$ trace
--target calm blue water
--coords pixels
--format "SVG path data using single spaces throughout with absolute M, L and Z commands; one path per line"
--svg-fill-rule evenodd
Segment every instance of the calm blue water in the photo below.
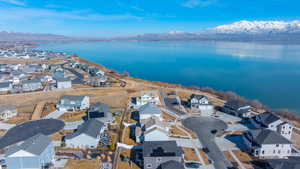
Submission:
M 41 49 L 47 49 L 55 51 L 63 51 L 71 54 L 75 53 L 86 59 L 103 65 L 120 72 L 128 71 L 131 76 L 149 80 L 161 81 L 191 86 L 208 86 L 218 90 L 233 91 L 242 96 L 252 99 L 256 99 L 273 108 L 286 108 L 300 112 L 300 45 L 276 44 L 244 43 L 230 42 L 78 42 L 62 44 L 58 43 L 41 44 Z

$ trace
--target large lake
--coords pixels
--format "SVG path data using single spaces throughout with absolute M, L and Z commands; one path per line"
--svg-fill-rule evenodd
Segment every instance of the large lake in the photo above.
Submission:
M 161 81 L 191 86 L 206 86 L 214 88 L 218 90 L 233 91 L 242 96 L 252 99 L 256 99 L 273 108 L 286 108 L 300 112 L 300 45 L 251 43 L 225 42 L 77 42 L 75 43 L 57 43 L 41 44 L 40 49 L 47 49 L 55 51 L 62 51 L 71 54 L 75 53 L 83 58 L 103 65 L 120 72 L 128 72 L 132 76 L 144 79 L 156 81 Z

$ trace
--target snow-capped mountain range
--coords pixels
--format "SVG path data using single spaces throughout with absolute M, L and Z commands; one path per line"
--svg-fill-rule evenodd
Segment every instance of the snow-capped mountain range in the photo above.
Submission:
M 224 34 L 262 34 L 291 33 L 300 33 L 300 21 L 298 20 L 288 22 L 282 21 L 252 21 L 242 20 L 244 21 L 235 22 L 231 24 L 223 25 L 208 29 L 206 30 L 211 33 Z

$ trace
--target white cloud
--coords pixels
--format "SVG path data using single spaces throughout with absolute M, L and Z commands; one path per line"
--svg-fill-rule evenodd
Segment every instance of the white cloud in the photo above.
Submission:
M 200 6 L 207 6 L 212 4 L 216 2 L 216 0 L 188 0 L 183 3 L 181 5 L 188 8 L 194 8 Z
M 24 6 L 26 4 L 22 1 L 16 0 L 0 0 L 0 2 L 1 2 L 14 5 L 20 6 Z

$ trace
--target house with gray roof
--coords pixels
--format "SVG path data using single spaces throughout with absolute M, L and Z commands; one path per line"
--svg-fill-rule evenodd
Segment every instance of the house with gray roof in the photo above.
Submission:
M 183 163 L 183 154 L 184 154 L 181 148 L 177 145 L 176 141 L 145 141 L 143 145 L 143 154 L 144 164 L 143 162 L 144 169 L 156 169 L 162 165 L 167 165 L 163 163 L 165 163 L 169 161 L 175 161 L 181 164 Z
M 287 139 L 278 133 L 274 131 L 267 129 L 259 129 L 255 130 L 250 130 L 243 134 L 243 141 L 246 146 L 246 151 L 251 152 L 254 156 L 259 157 L 277 157 L 275 158 L 281 157 L 279 158 L 290 156 L 292 151 L 292 143 Z
M 33 91 L 42 90 L 43 88 L 42 84 L 39 79 L 34 79 L 32 80 L 26 80 L 22 82 L 22 89 L 24 92 L 28 92 Z
M 54 160 L 55 153 L 54 146 L 51 139 L 47 136 L 40 134 L 38 134 L 24 141 L 22 144 L 13 146 L 8 148 L 5 154 L 5 159 L 7 166 L 8 169 L 36 169 L 45 168 L 50 165 Z
M 200 111 L 201 113 L 201 115 L 208 116 L 214 113 L 214 107 L 209 101 L 207 96 L 195 94 L 192 94 L 188 100 L 189 104 L 190 104 L 190 108 L 195 111 Z
M 185 169 L 184 165 L 182 165 L 184 164 L 177 161 L 171 160 L 172 161 L 168 161 L 166 162 L 161 164 L 157 169 Z
M 88 119 L 95 119 L 100 121 L 106 125 L 114 121 L 113 115 L 112 114 L 107 104 L 101 103 L 102 102 L 98 102 L 90 106 L 90 108 L 88 112 Z
M 225 114 L 226 113 L 239 117 L 244 118 L 250 118 L 252 115 L 251 106 L 247 104 L 236 100 L 234 100 L 226 102 L 224 106 L 223 105 L 222 110 Z
M 90 101 L 88 96 L 83 96 L 69 95 L 65 95 L 60 98 L 59 102 L 56 106 L 57 109 L 61 111 L 69 111 L 84 110 L 88 109 L 90 105 Z
M 74 133 L 69 133 L 65 136 L 64 140 L 67 147 L 80 148 L 89 148 L 93 149 L 98 147 L 97 146 L 100 140 L 100 136 L 102 132 L 103 134 L 104 128 L 104 124 L 98 120 L 92 119 L 93 120 L 89 120 L 80 125 Z
M 58 78 L 54 79 L 56 80 L 56 88 L 59 89 L 68 89 L 72 88 L 72 81 L 68 78 Z
M 265 164 L 264 168 L 269 169 L 300 169 L 300 158 L 298 157 L 291 157 L 287 159 L 272 159 L 266 160 L 266 166 Z
M 16 106 L 8 104 L 4 105 L 0 105 L 0 120 L 7 120 L 17 115 L 17 110 Z
M 162 113 L 161 109 L 155 104 L 152 103 L 148 103 L 142 106 L 138 109 L 139 113 L 139 119 L 142 120 L 147 119 L 153 116 L 160 117 L 161 117 Z
M 270 112 L 265 112 L 255 116 L 252 118 L 251 119 L 252 124 L 258 128 L 266 128 L 277 132 L 283 136 L 288 139 L 291 139 L 292 133 L 294 126 L 289 123 L 280 119 L 278 116 Z
M 9 82 L 1 82 L 0 85 L 0 92 L 8 92 L 12 90 L 12 84 Z

